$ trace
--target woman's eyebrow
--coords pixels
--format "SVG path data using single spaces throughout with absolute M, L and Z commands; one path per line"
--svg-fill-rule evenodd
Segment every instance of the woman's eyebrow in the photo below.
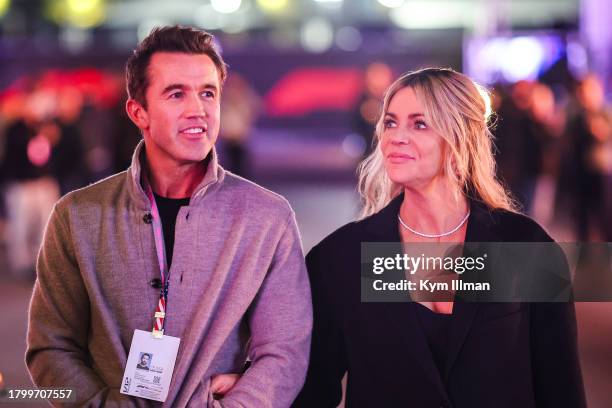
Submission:
M 408 115 L 409 120 L 410 119 L 413 119 L 418 117 L 422 117 L 426 116 L 422 113 L 416 112 L 418 113 L 412 113 Z M 394 113 L 392 112 L 389 112 L 385 113 L 385 116 L 388 116 L 395 119 L 398 116 Z

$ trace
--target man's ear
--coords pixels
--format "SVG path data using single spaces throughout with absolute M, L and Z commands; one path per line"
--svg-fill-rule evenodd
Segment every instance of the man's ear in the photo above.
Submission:
M 139 129 L 144 130 L 149 127 L 149 119 L 148 114 L 146 110 L 140 103 L 135 100 L 130 98 L 126 102 L 126 111 L 129 117 L 132 121 Z

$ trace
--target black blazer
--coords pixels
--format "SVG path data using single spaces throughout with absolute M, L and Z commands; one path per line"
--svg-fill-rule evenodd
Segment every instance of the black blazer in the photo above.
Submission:
M 427 407 L 480 408 L 585 407 L 586 403 L 578 355 L 574 303 L 497 303 L 455 302 L 450 332 L 447 368 L 442 373 L 435 365 L 424 334 L 417 321 L 414 303 L 361 303 L 360 298 L 360 242 L 400 242 L 397 217 L 403 198 L 401 194 L 381 211 L 363 220 L 345 225 L 333 233 L 311 250 L 306 259 L 312 287 L 314 322 L 310 363 L 305 386 L 292 406 L 300 408 L 334 408 L 341 402 L 341 379 L 348 370 L 346 408 Z M 528 217 L 505 211 L 489 211 L 482 203 L 471 201 L 466 237 L 467 242 L 548 242 L 553 240 L 540 226 Z

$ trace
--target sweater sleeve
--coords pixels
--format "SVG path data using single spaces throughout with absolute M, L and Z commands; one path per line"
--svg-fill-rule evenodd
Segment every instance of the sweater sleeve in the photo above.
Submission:
M 79 270 L 71 240 L 70 228 L 60 209 L 61 201 L 55 207 L 49 219 L 37 261 L 37 276 L 30 304 L 26 357 L 26 364 L 33 382 L 38 387 L 72 388 L 76 398 L 75 404 L 79 406 L 95 406 L 132 405 L 134 400 L 121 394 L 116 390 L 111 391 L 107 385 L 93 370 L 88 351 L 88 340 L 90 308 L 88 294 Z
M 249 320 L 251 335 L 248 352 L 252 362 L 250 367 L 233 388 L 220 402 L 224 408 L 244 407 L 277 408 L 289 407 L 303 384 L 307 369 L 312 327 L 312 308 L 309 284 L 299 234 L 292 211 L 279 241 L 270 267 L 258 294 L 251 307 Z

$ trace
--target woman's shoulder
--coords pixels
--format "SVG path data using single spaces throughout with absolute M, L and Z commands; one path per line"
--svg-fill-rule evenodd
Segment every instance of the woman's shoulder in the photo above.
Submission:
M 494 209 L 489 210 L 491 217 L 496 229 L 504 242 L 550 242 L 554 241 L 545 229 L 533 219 L 524 214 L 504 209 Z
M 361 242 L 375 241 L 378 242 L 391 242 L 399 240 L 397 229 L 397 215 L 403 200 L 403 193 L 394 198 L 381 209 L 376 212 L 356 221 L 350 222 L 340 227 L 323 239 L 313 250 L 324 252 L 331 250 L 345 249 L 350 250 L 355 250 L 355 245 L 360 246 Z
M 367 219 L 363 219 L 350 222 L 341 226 L 321 240 L 318 244 L 313 247 L 309 253 L 309 257 L 312 254 L 324 255 L 330 252 L 336 252 L 351 247 L 357 243 L 361 242 L 364 234 L 364 228 L 367 222 Z

